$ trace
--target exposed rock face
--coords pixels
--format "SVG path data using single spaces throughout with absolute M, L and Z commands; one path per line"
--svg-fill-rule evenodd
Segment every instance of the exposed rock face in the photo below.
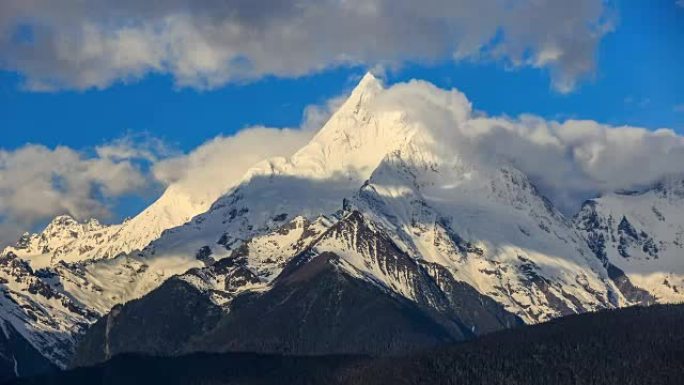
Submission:
M 335 264 L 340 258 L 333 254 L 323 253 L 299 268 L 271 290 L 262 294 L 243 294 L 232 303 L 231 310 L 215 329 L 189 346 L 189 350 L 210 351 L 239 351 L 274 352 L 292 354 L 319 354 L 342 353 L 384 354 L 402 352 L 417 348 L 432 346 L 454 340 L 446 328 L 433 320 L 414 304 L 401 298 L 392 296 L 373 285 L 340 272 Z
M 585 233 L 585 237 L 589 246 L 607 270 L 609 276 L 623 295 L 631 302 L 636 304 L 647 305 L 655 303 L 656 299 L 646 290 L 634 286 L 627 275 L 619 268 L 610 262 L 606 249 L 606 238 L 609 231 L 608 227 L 597 211 L 597 203 L 594 201 L 588 201 L 584 203 L 581 211 L 575 218 L 576 225 L 579 230 Z M 623 223 L 619 227 L 629 227 L 632 234 L 636 234 L 623 216 Z M 618 229 L 619 232 L 624 231 Z

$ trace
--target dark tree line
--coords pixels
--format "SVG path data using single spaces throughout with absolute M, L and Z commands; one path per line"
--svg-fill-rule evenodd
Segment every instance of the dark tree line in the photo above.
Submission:
M 533 327 L 524 327 L 492 334 L 476 340 L 410 356 L 377 358 L 342 356 L 304 357 L 232 353 L 228 354 L 199 354 L 171 358 L 132 356 L 120 356 L 96 367 L 84 368 L 51 376 L 22 380 L 21 384 L 310 384 L 398 384 L 539 385 L 543 384 L 574 385 L 665 385 L 684 384 L 684 304 L 616 310 L 568 317 Z

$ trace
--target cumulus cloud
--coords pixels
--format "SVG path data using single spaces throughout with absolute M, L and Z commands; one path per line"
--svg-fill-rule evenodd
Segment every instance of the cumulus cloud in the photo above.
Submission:
M 53 149 L 40 145 L 29 144 L 14 150 L 0 150 L 0 248 L 17 240 L 18 235 L 58 215 L 68 214 L 82 220 L 93 217 L 103 219 L 109 217 L 112 204 L 123 196 L 150 192 L 150 188 L 173 186 L 195 202 L 211 203 L 240 180 L 249 168 L 262 160 L 274 157 L 291 155 L 311 138 L 343 101 L 345 97 L 335 97 L 320 105 L 310 105 L 305 108 L 300 126 L 295 128 L 248 127 L 230 136 L 219 136 L 208 141 L 186 154 L 179 153 L 161 140 L 146 133 L 130 133 L 87 151 L 78 151 L 62 145 Z
M 129 157 L 111 157 L 105 154 L 92 156 L 61 146 L 53 149 L 40 145 L 29 144 L 11 151 L 0 149 L 0 245 L 16 239 L 17 235 L 31 228 L 32 226 L 56 215 L 68 213 L 82 219 L 92 217 L 105 217 L 109 215 L 108 202 L 117 197 L 131 193 L 137 192 L 146 187 L 146 179 L 134 160 Z
M 162 184 L 179 189 L 194 201 L 212 203 L 231 187 L 238 183 L 250 167 L 265 159 L 290 156 L 307 143 L 346 99 L 346 94 L 329 99 L 320 105 L 314 104 L 305 107 L 299 128 L 276 128 L 260 126 L 247 127 L 230 136 L 219 136 L 208 141 L 186 154 L 171 156 L 154 164 L 151 174 Z
M 636 127 L 617 127 L 605 125 L 592 121 L 569 120 L 561 123 L 530 116 L 522 116 L 517 119 L 475 119 L 469 123 L 476 133 L 475 141 L 483 153 L 496 154 L 511 161 L 519 168 L 525 172 L 566 212 L 574 212 L 582 200 L 608 192 L 623 190 L 638 189 L 651 185 L 670 175 L 681 175 L 684 171 L 684 138 L 671 130 L 664 129 L 653 131 Z
M 153 173 L 157 180 L 181 190 L 195 201 L 211 203 L 223 194 L 230 187 L 239 182 L 249 168 L 262 160 L 278 156 L 287 156 L 291 155 L 311 138 L 313 131 L 298 129 L 281 129 L 261 127 L 253 127 L 241 131 L 232 136 L 221 136 L 213 139 L 203 144 L 188 154 L 163 160 L 156 164 L 153 169 Z
M 523 115 L 516 118 L 504 117 L 490 117 L 474 111 L 465 95 L 456 90 L 443 90 L 425 82 L 414 81 L 393 86 L 384 92 L 373 103 L 377 111 L 402 111 L 407 120 L 424 128 L 435 140 L 435 150 L 443 155 L 460 157 L 469 162 L 484 163 L 495 161 L 509 162 L 527 174 L 556 205 L 568 214 L 574 214 L 583 200 L 603 193 L 647 187 L 673 175 L 684 176 L 684 137 L 669 129 L 652 130 L 636 127 L 607 125 L 589 120 L 550 121 L 534 115 Z
M 611 27 L 610 13 L 603 0 L 423 0 L 263 0 L 177 0 L 159 1 L 109 0 L 74 1 L 64 0 L 3 0 L 0 4 L 0 67 L 25 74 L 27 88 L 34 90 L 104 88 L 115 82 L 135 80 L 149 73 L 171 74 L 179 86 L 211 88 L 230 82 L 252 80 L 268 75 L 298 76 L 336 66 L 395 66 L 407 62 L 430 62 L 448 59 L 502 60 L 512 66 L 530 66 L 550 69 L 554 88 L 563 92 L 572 90 L 578 80 L 593 73 L 597 43 Z

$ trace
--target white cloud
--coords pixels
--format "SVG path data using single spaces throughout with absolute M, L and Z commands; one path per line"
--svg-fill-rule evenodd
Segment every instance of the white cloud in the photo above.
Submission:
M 150 187 L 173 184 L 195 200 L 212 202 L 244 175 L 248 168 L 262 160 L 278 156 L 288 156 L 304 145 L 337 108 L 344 98 L 336 96 L 322 105 L 306 106 L 299 128 L 285 129 L 261 127 L 246 128 L 231 136 L 220 136 L 208 141 L 187 154 L 179 154 L 159 139 L 146 134 L 130 134 L 96 147 L 91 151 L 79 151 L 63 146 L 51 149 L 41 145 L 26 145 L 15 150 L 0 150 L 0 246 L 16 241 L 19 234 L 57 215 L 69 214 L 81 220 L 93 217 L 101 219 L 109 217 L 112 204 L 122 196 L 147 192 Z
M 666 176 L 684 173 L 684 139 L 671 130 L 650 131 L 644 128 L 607 126 L 593 121 L 568 120 L 562 123 L 544 120 L 534 116 L 523 116 L 516 120 L 500 119 L 486 119 L 472 121 L 473 126 L 483 125 L 488 126 L 480 132 L 477 142 L 483 152 L 487 151 L 512 160 L 517 166 L 533 178 L 559 206 L 569 212 L 576 210 L 581 200 L 604 193 L 622 190 L 635 189 L 654 184 Z
M 376 109 L 404 111 L 407 119 L 427 129 L 445 156 L 459 156 L 467 161 L 486 162 L 496 159 L 508 160 L 531 177 L 544 193 L 566 213 L 574 213 L 583 200 L 602 193 L 640 188 L 651 185 L 670 175 L 684 176 L 684 137 L 669 129 L 653 131 L 644 128 L 624 126 L 615 127 L 588 120 L 549 121 L 537 116 L 525 115 L 516 118 L 502 117 L 489 117 L 472 111 L 471 104 L 463 94 L 455 90 L 441 90 L 428 83 L 414 81 L 408 83 L 395 85 L 382 94 L 375 103 Z
M 123 161 L 133 159 L 141 159 L 150 162 L 155 162 L 162 158 L 174 155 L 176 151 L 168 146 L 164 141 L 145 132 L 137 133 L 130 132 L 125 135 L 110 142 L 96 147 L 95 152 L 98 157 L 109 159 L 116 161 Z
M 153 173 L 158 180 L 165 184 L 172 184 L 181 189 L 195 200 L 212 202 L 225 192 L 230 187 L 241 179 L 249 168 L 262 160 L 278 156 L 287 156 L 291 155 L 311 138 L 313 131 L 297 129 L 280 129 L 261 127 L 253 127 L 241 131 L 232 136 L 221 136 L 213 139 L 203 144 L 186 155 L 171 158 L 161 161 L 154 166 Z
M 346 94 L 331 99 L 320 105 L 309 105 L 304 109 L 300 128 L 274 128 L 259 126 L 248 127 L 230 136 L 219 136 L 208 141 L 186 154 L 169 157 L 158 162 L 154 166 L 152 172 L 155 178 L 164 185 L 173 185 L 184 192 L 194 200 L 213 202 L 243 177 L 250 167 L 263 160 L 278 157 L 288 157 L 307 143 L 346 99 Z
M 603 35 L 611 28 L 610 15 L 603 0 L 524 0 L 516 1 L 494 0 L 289 0 L 254 1 L 250 0 L 171 0 L 167 1 L 99 0 L 86 1 L 48 0 L 5 0 L 0 3 L 0 67 L 24 73 L 27 87 L 32 90 L 103 88 L 115 82 L 135 80 L 151 72 L 172 74 L 179 86 L 210 88 L 230 82 L 255 79 L 266 75 L 298 76 L 341 65 L 395 66 L 408 61 L 429 62 L 452 58 L 474 60 L 492 58 L 501 59 L 514 66 L 530 66 L 550 69 L 554 89 L 565 92 L 574 88 L 577 80 L 593 74 L 596 47 Z
M 122 195 L 138 192 L 147 186 L 146 180 L 142 172 L 131 158 L 117 159 L 106 156 L 90 156 L 62 146 L 51 149 L 41 145 L 29 144 L 14 150 L 0 150 L 0 244 L 16 239 L 17 235 L 38 223 L 59 214 L 71 214 L 78 218 L 105 217 L 109 215 L 108 202 Z

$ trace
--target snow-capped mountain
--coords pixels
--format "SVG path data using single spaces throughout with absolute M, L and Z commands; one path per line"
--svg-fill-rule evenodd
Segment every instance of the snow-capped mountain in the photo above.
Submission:
M 404 348 L 400 336 L 410 336 L 417 345 L 464 338 L 523 322 L 534 323 L 569 314 L 650 302 L 653 296 L 660 301 L 678 301 L 684 266 L 680 261 L 684 196 L 682 185 L 664 185 L 637 195 L 613 194 L 586 203 L 574 220 L 564 216 L 541 194 L 526 175 L 505 160 L 474 156 L 464 147 L 453 144 L 442 121 L 467 129 L 473 112 L 465 96 L 456 92 L 435 95 L 434 86 L 419 81 L 386 88 L 368 73 L 345 102 L 308 144 L 288 158 L 267 159 L 250 169 L 241 181 L 212 203 L 171 187 L 161 198 L 141 214 L 121 225 L 103 226 L 95 221 L 80 223 L 69 217 L 57 217 L 41 234 L 27 235 L 0 257 L 1 319 L 59 367 L 69 365 L 81 334 L 87 332 L 78 350 L 80 364 L 128 351 L 175 353 L 196 349 L 215 350 L 276 347 L 297 352 L 322 353 L 325 346 L 303 337 L 302 343 L 282 340 L 283 334 L 269 334 L 272 318 L 256 316 L 262 308 L 295 320 L 316 312 L 315 290 L 344 299 L 322 310 L 320 321 L 342 323 L 345 314 L 362 317 L 351 304 L 377 297 L 369 314 L 392 313 L 402 320 L 395 334 L 374 342 Z M 324 335 L 331 352 L 349 352 L 350 345 L 334 345 L 339 335 Z M 235 334 L 234 330 L 256 330 L 273 338 L 268 341 Z M 200 305 L 208 320 L 188 316 L 185 305 Z M 300 326 L 285 324 L 281 333 L 302 333 Z M 369 341 L 345 324 L 345 335 Z M 189 324 L 203 332 L 190 335 L 181 333 Z M 367 343 L 361 352 L 375 352 L 378 346 Z M 173 326 L 159 331 L 155 319 Z M 191 302 L 173 301 L 173 292 Z M 323 333 L 324 327 L 311 327 L 317 333 Z
M 411 255 L 446 268 L 457 279 L 472 286 L 482 294 L 493 298 L 530 324 L 563 315 L 625 305 L 626 301 L 607 275 L 601 264 L 569 221 L 544 198 L 521 172 L 509 166 L 480 167 L 460 159 L 444 162 L 435 157 L 426 159 L 424 151 L 410 143 L 405 148 L 393 154 L 380 166 L 359 193 L 360 204 L 378 223 L 383 223 Z
M 185 225 L 171 230 L 150 244 L 145 251 L 145 255 L 164 256 L 194 255 L 199 249 L 207 247 L 216 260 L 225 257 L 244 240 L 280 226 L 284 220 L 300 216 L 311 218 L 335 212 L 340 206 L 342 199 L 352 195 L 371 174 L 387 153 L 397 148 L 411 137 L 413 131 L 397 112 L 382 116 L 372 113 L 370 104 L 382 90 L 380 82 L 370 74 L 364 77 L 348 99 L 309 143 L 289 158 L 278 158 L 266 160 L 248 170 L 242 182 L 227 194 L 217 200 L 207 212 L 199 215 Z
M 148 261 L 136 259 L 136 253 L 162 234 L 164 230 L 181 225 L 208 208 L 212 201 L 203 196 L 199 199 L 177 185 L 171 185 L 160 198 L 137 216 L 120 224 L 105 226 L 94 219 L 81 223 L 67 215 L 55 217 L 40 234 L 26 234 L 13 246 L 7 247 L 0 255 L 0 285 L 3 295 L 0 299 L 0 319 L 58 366 L 65 366 L 75 343 L 75 337 L 100 316 L 117 304 L 136 298 L 155 288 L 171 275 L 183 272 L 192 265 L 160 260 L 154 261 L 151 269 Z
M 81 223 L 67 215 L 55 217 L 40 234 L 24 234 L 16 245 L 4 249 L 3 254 L 12 253 L 25 260 L 34 268 L 48 267 L 62 261 L 67 263 L 112 258 L 118 255 L 142 249 L 153 240 L 158 238 L 164 230 L 181 225 L 196 215 L 206 211 L 212 200 L 197 200 L 178 186 L 171 184 L 159 199 L 138 215 L 119 224 L 104 226 L 94 219 Z
M 649 292 L 659 302 L 679 303 L 684 301 L 684 179 L 680 177 L 670 177 L 651 187 L 638 191 L 613 193 L 585 202 L 581 210 L 575 218 L 575 222 L 597 254 L 622 270 L 636 286 Z

